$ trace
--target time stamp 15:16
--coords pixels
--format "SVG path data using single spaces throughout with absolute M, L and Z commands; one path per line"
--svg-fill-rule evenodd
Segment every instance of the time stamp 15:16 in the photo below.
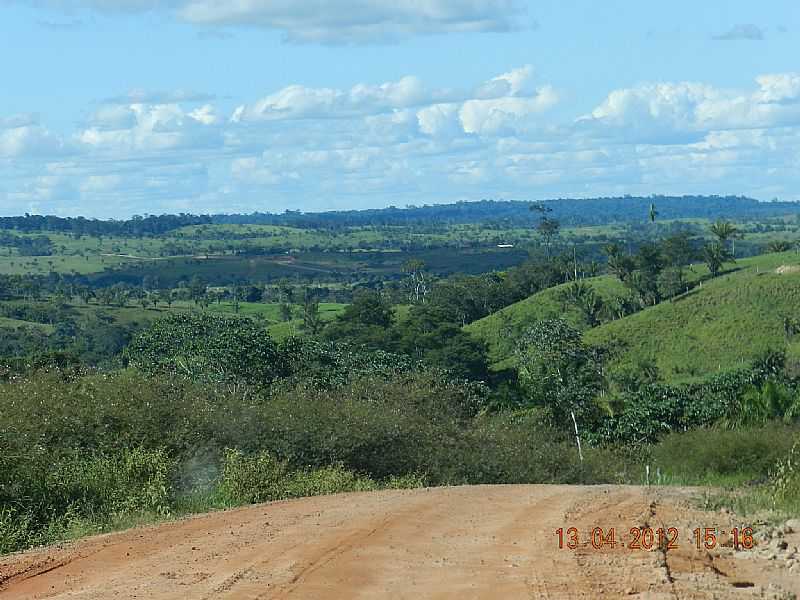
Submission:
M 638 527 L 631 527 L 627 535 L 618 535 L 615 527 L 605 528 L 595 527 L 589 531 L 581 531 L 575 527 L 556 529 L 555 534 L 558 539 L 558 549 L 574 550 L 582 546 L 599 550 L 621 547 L 630 550 L 677 549 L 679 545 L 680 531 L 675 527 L 662 528 Z M 692 539 L 698 550 L 712 550 L 718 545 L 732 545 L 734 549 L 751 549 L 755 546 L 752 527 L 724 529 L 711 527 L 701 528 L 692 529 Z

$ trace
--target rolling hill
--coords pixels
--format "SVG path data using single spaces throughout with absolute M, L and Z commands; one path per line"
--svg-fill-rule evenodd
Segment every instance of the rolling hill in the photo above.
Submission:
M 563 306 L 558 296 L 569 284 L 562 284 L 539 292 L 523 300 L 508 306 L 488 316 L 467 325 L 463 328 L 477 338 L 486 342 L 489 348 L 489 358 L 495 369 L 501 369 L 510 365 L 509 361 L 516 335 L 538 320 L 561 317 L 581 331 L 589 328 L 577 309 L 571 306 Z M 588 284 L 604 299 L 625 293 L 625 287 L 614 277 L 606 275 L 583 280 Z
M 559 287 L 546 290 L 466 327 L 469 332 L 488 343 L 494 369 L 513 367 L 512 349 L 515 335 L 537 319 L 562 316 L 573 325 L 585 331 L 585 340 L 592 345 L 611 344 L 621 349 L 613 358 L 610 367 L 646 359 L 656 364 L 663 379 L 670 381 L 691 380 L 746 364 L 769 349 L 786 349 L 791 360 L 800 360 L 800 336 L 788 338 L 784 329 L 784 317 L 800 317 L 800 257 L 794 251 L 742 259 L 726 273 L 713 280 L 707 280 L 686 294 L 626 317 L 589 329 L 573 309 L 562 311 L 556 297 Z M 602 296 L 621 291 L 621 285 L 609 276 L 587 280 Z M 695 266 L 696 276 L 704 275 L 704 270 Z

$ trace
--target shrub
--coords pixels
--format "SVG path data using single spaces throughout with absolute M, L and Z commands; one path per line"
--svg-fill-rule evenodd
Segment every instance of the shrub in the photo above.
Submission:
M 76 456 L 66 458 L 54 465 L 46 483 L 49 504 L 64 510 L 74 506 L 81 515 L 110 516 L 126 513 L 149 512 L 165 515 L 169 513 L 169 480 L 173 464 L 163 449 L 120 449 L 113 454 L 100 454 L 86 457 Z
M 290 470 L 286 461 L 281 461 L 264 451 L 251 455 L 246 455 L 237 450 L 226 450 L 219 488 L 223 499 L 230 504 L 256 503 L 291 498 L 331 494 L 344 492 L 373 490 L 378 487 L 371 479 L 357 475 L 338 464 L 315 469 Z
M 290 497 L 299 497 L 323 495 L 355 491 L 369 491 L 377 489 L 376 483 L 368 477 L 359 476 L 348 470 L 341 463 L 311 470 L 301 470 L 292 474 L 288 486 Z
M 232 505 L 264 502 L 289 497 L 287 489 L 287 481 L 289 474 L 288 462 L 277 459 L 267 452 L 262 452 L 248 456 L 238 450 L 228 449 L 224 456 L 220 484 L 220 491 L 223 498 Z
M 9 507 L 0 507 L 0 555 L 12 552 L 27 547 L 32 544 L 34 534 L 31 529 L 31 525 L 32 518 L 30 514 L 20 512 Z M 2 583 L 2 578 L 0 575 L 0 583 Z
M 776 504 L 784 508 L 788 508 L 796 514 L 800 507 L 800 438 L 797 438 L 791 449 L 783 459 L 778 462 L 772 478 L 773 490 L 773 497 Z
M 719 428 L 705 428 L 670 434 L 652 449 L 653 464 L 661 468 L 665 475 L 686 482 L 699 482 L 729 477 L 741 479 L 765 479 L 778 460 L 786 456 L 790 449 L 797 429 L 777 424 L 734 430 Z
M 191 312 L 170 315 L 155 322 L 135 337 L 125 351 L 124 355 L 132 366 L 148 372 L 158 372 L 184 376 L 194 380 L 231 383 L 243 382 L 255 385 L 266 385 L 285 370 L 275 344 L 265 329 L 249 318 L 234 318 Z

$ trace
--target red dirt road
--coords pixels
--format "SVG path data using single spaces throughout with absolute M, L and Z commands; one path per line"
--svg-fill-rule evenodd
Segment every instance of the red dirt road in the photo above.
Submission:
M 800 577 L 779 560 L 768 560 L 722 545 L 710 551 L 696 549 L 691 529 L 710 527 L 730 530 L 731 516 L 691 509 L 690 490 L 614 486 L 482 486 L 335 495 L 274 503 L 209 514 L 171 523 L 87 539 L 61 548 L 47 548 L 0 558 L 0 598 L 145 599 L 390 598 L 394 599 L 551 598 L 785 598 L 784 592 L 800 593 Z M 679 529 L 678 549 L 628 550 L 630 527 L 675 527 Z M 616 528 L 616 548 L 594 549 L 589 541 L 593 527 Z M 559 549 L 556 528 L 577 527 L 581 536 L 577 550 Z

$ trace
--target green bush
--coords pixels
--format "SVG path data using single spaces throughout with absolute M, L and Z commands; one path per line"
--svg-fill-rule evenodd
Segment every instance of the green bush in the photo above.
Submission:
M 48 502 L 58 508 L 75 507 L 80 514 L 110 516 L 125 513 L 150 512 L 164 515 L 169 513 L 169 482 L 173 464 L 163 449 L 125 448 L 111 454 L 103 454 L 91 456 L 73 456 L 56 463 L 49 475 L 46 485 L 48 492 Z
M 275 344 L 263 326 L 248 318 L 233 318 L 203 313 L 188 312 L 170 315 L 156 321 L 136 336 L 125 350 L 124 355 L 131 365 L 146 372 L 185 376 L 190 379 L 204 382 L 246 383 L 254 385 L 266 385 L 285 372 L 285 366 Z
M 449 454 L 455 466 L 454 471 L 461 471 L 461 477 L 455 481 L 461 483 L 590 483 L 627 481 L 632 462 L 623 452 L 600 447 L 591 447 L 584 441 L 583 449 L 584 461 L 580 461 L 574 437 L 548 426 L 549 417 L 545 411 L 526 411 L 485 416 L 475 419 L 465 437 L 463 447 L 460 452 Z
M 761 480 L 766 479 L 778 460 L 786 456 L 791 449 L 797 428 L 776 424 L 732 430 L 720 428 L 705 428 L 670 434 L 652 448 L 652 465 L 659 467 L 664 475 L 679 482 L 696 483 L 728 478 L 737 478 L 743 480 Z
M 32 518 L 30 514 L 25 513 L 21 513 L 9 507 L 4 508 L 0 506 L 0 555 L 16 551 L 32 545 L 34 538 L 34 533 L 32 530 Z
M 225 501 L 233 505 L 263 502 L 289 497 L 287 490 L 287 481 L 290 473 L 287 461 L 278 460 L 268 453 L 264 452 L 249 456 L 238 450 L 228 449 L 224 456 L 220 484 L 220 492 Z
M 237 450 L 228 449 L 225 454 L 219 489 L 224 500 L 232 505 L 263 502 L 283 499 L 331 494 L 354 491 L 365 491 L 377 489 L 375 482 L 368 478 L 359 476 L 346 469 L 340 464 L 313 469 L 290 470 L 287 462 L 276 459 L 266 451 L 248 456 Z
M 370 478 L 356 475 L 339 464 L 311 470 L 301 470 L 293 473 L 288 483 L 288 489 L 291 497 L 301 497 L 323 495 L 356 491 L 371 491 L 377 489 L 378 485 Z
M 784 458 L 778 462 L 772 478 L 774 503 L 778 506 L 796 515 L 800 512 L 800 437 L 798 437 L 790 450 Z

